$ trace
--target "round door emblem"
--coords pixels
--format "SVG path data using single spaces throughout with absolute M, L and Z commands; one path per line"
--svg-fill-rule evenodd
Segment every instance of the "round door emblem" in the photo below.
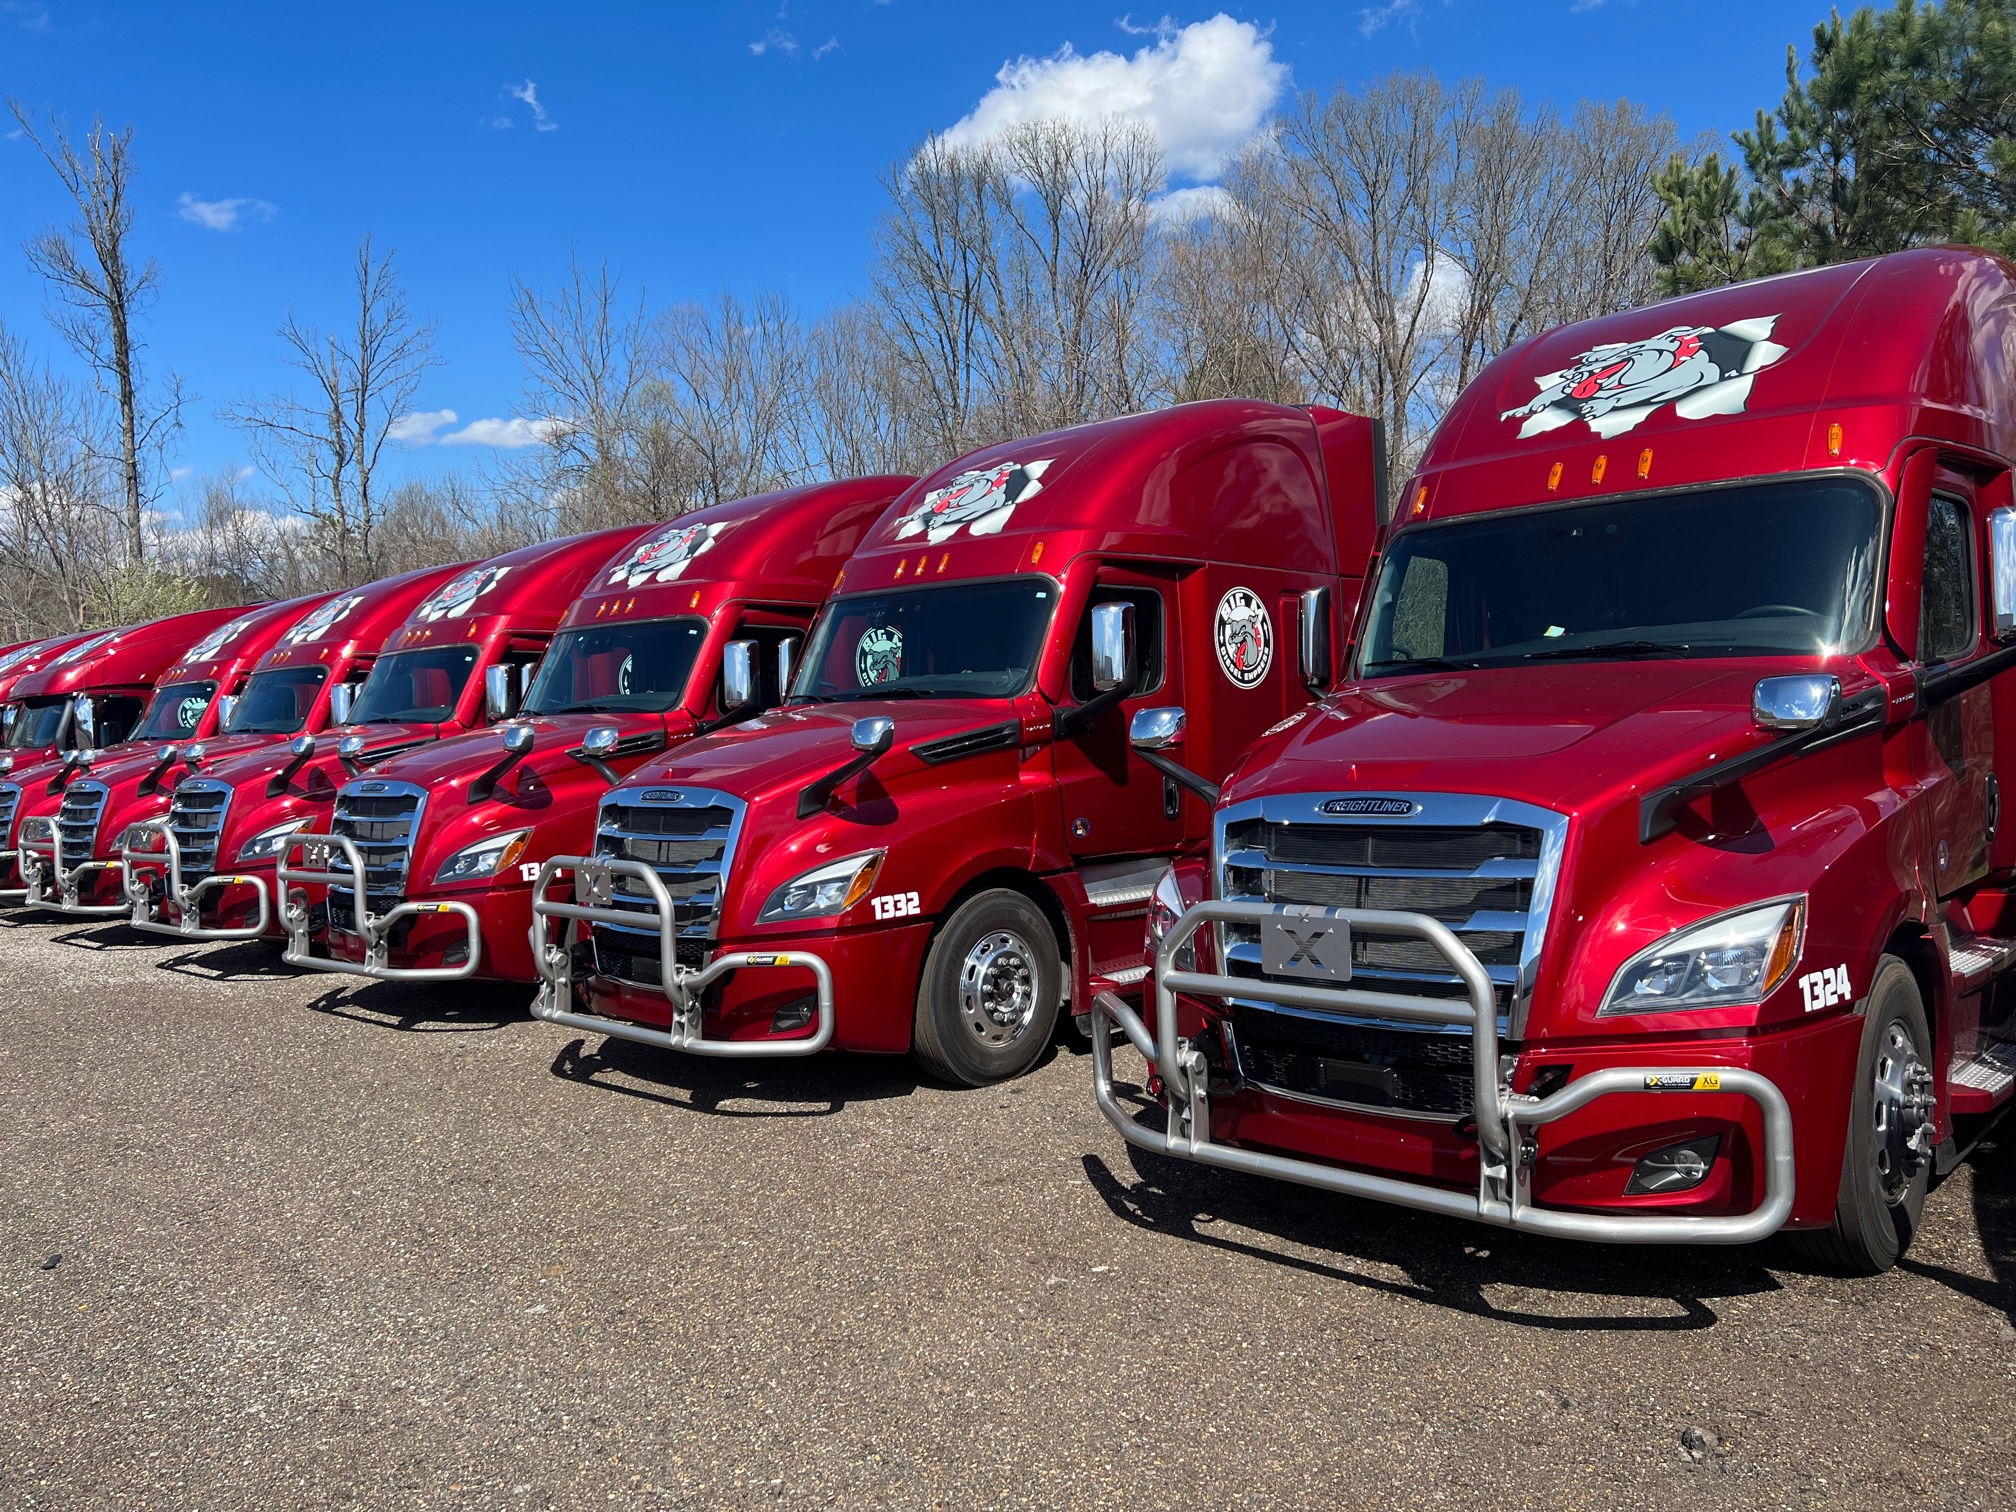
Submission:
M 1249 690 L 1262 682 L 1270 669 L 1273 652 L 1273 628 L 1260 597 L 1248 588 L 1236 587 L 1225 593 L 1217 608 L 1214 638 L 1221 670 L 1236 687 Z

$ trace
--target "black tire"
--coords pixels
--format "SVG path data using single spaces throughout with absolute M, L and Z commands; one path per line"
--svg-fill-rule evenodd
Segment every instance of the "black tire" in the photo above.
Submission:
M 1050 922 L 1033 901 L 1010 889 L 990 889 L 970 897 L 948 917 L 928 952 L 920 981 L 913 1032 L 913 1055 L 930 1074 L 957 1085 L 979 1086 L 1024 1074 L 1040 1057 L 1053 1035 L 1064 987 L 1064 969 Z
M 1851 1096 L 1846 1145 L 1834 1220 L 1828 1228 L 1796 1235 L 1805 1254 L 1831 1269 L 1867 1276 L 1882 1273 L 1895 1265 L 1917 1232 L 1932 1172 L 1932 1151 L 1901 1152 L 1901 1140 L 1931 1114 L 1929 1072 L 1918 1078 L 1910 1063 L 1922 1069 L 1933 1048 L 1920 989 L 1910 969 L 1897 957 L 1881 957 L 1865 1006 L 1863 1033 Z M 1919 1085 L 1900 1099 L 1894 1092 L 1899 1080 Z

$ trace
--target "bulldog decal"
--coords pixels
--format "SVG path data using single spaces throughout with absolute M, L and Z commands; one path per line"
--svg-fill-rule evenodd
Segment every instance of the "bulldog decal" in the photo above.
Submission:
M 952 536 L 964 524 L 973 537 L 998 533 L 1008 522 L 1017 503 L 1034 496 L 1042 487 L 1041 479 L 1055 459 L 1043 459 L 1025 463 L 1009 460 L 978 470 L 960 474 L 945 485 L 927 492 L 898 522 L 895 539 L 906 540 L 922 534 L 934 545 Z
M 64 652 L 49 664 L 51 668 L 67 665 L 79 661 L 114 639 L 122 630 L 112 630 L 100 634 L 84 641 Z
M 1213 636 L 1222 672 L 1235 686 L 1243 690 L 1259 686 L 1270 668 L 1273 651 L 1273 628 L 1262 599 L 1250 589 L 1238 586 L 1225 593 L 1218 606 Z
M 627 560 L 612 571 L 605 584 L 606 588 L 621 585 L 634 589 L 651 582 L 664 583 L 678 579 L 693 560 L 713 546 L 718 536 L 731 522 L 699 523 L 679 525 L 676 521 L 639 541 Z
M 182 662 L 191 663 L 213 659 L 251 623 L 252 615 L 238 618 L 215 630 L 183 654 Z
M 440 588 L 416 609 L 412 618 L 431 622 L 445 618 L 461 617 L 471 611 L 477 599 L 490 590 L 509 572 L 510 568 L 482 565 L 465 570 Z
M 870 687 L 889 682 L 901 676 L 902 633 L 897 627 L 870 627 L 862 636 L 857 644 L 855 659 L 857 677 L 862 687 Z
M 310 612 L 292 626 L 281 639 L 281 644 L 289 647 L 321 639 L 332 628 L 349 614 L 365 597 L 361 594 L 349 594 L 330 599 Z
M 1770 340 L 1779 315 L 1745 319 L 1717 328 L 1698 326 L 1675 327 L 1640 341 L 1601 344 L 1583 352 L 1569 368 L 1535 378 L 1540 391 L 1525 405 L 1501 413 L 1501 420 L 1521 418 L 1520 440 L 1581 420 L 1604 439 L 1629 431 L 1669 401 L 1683 420 L 1739 413 L 1745 409 L 1755 374 L 1784 358 L 1788 349 Z

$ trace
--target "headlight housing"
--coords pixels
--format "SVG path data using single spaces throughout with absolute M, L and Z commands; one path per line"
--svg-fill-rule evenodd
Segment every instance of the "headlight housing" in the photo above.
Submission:
M 887 852 L 878 850 L 826 863 L 795 878 L 775 890 L 759 912 L 758 922 L 831 917 L 844 912 L 869 895 Z
M 1806 909 L 1804 895 L 1776 899 L 1717 915 L 1669 936 L 1631 958 L 1617 974 L 1598 1013 L 1603 1016 L 1683 1011 L 1758 1004 L 1788 978 L 1800 958 Z
M 261 832 L 240 847 L 236 859 L 238 864 L 274 858 L 283 850 L 291 836 L 309 827 L 311 821 L 306 817 L 300 817 Z
M 30 842 L 42 844 L 53 843 L 55 839 L 54 822 L 52 815 L 32 815 L 22 820 L 19 833 L 21 842 L 25 844 Z
M 514 864 L 526 849 L 532 830 L 523 829 L 490 836 L 455 853 L 441 866 L 435 878 L 437 884 L 479 879 L 498 875 Z
M 142 853 L 160 853 L 166 851 L 166 840 L 161 831 L 137 824 L 127 828 L 120 837 L 119 850 Z
M 1162 942 L 1185 911 L 1187 906 L 1183 897 L 1175 865 L 1164 869 L 1157 881 L 1150 898 L 1147 913 L 1147 937 L 1145 943 L 1145 956 L 1151 971 Z M 1188 972 L 1196 969 L 1195 935 L 1175 952 L 1175 969 Z

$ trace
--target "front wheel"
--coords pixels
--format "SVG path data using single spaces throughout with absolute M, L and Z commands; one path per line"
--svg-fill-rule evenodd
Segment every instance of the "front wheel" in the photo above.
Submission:
M 1802 1237 L 1809 1254 L 1833 1267 L 1862 1274 L 1878 1274 L 1891 1268 L 1909 1245 L 1919 1225 L 1934 1163 L 1933 1077 L 1925 1058 L 1933 1052 L 1930 1033 L 1917 981 L 1902 960 L 1886 955 L 1881 959 L 1866 1004 L 1836 1213 L 1831 1227 Z
M 922 971 L 914 1026 L 913 1053 L 928 1072 L 956 1084 L 979 1086 L 1021 1075 L 1035 1063 L 1052 1036 L 1064 988 L 1063 967 L 1049 921 L 1035 903 L 1017 891 L 993 889 L 974 895 L 953 912 L 931 946 Z

